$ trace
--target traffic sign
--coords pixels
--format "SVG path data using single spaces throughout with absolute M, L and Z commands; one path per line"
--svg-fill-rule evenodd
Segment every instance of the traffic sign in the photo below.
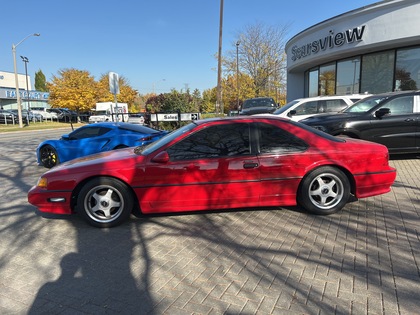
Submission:
M 109 72 L 109 82 L 110 92 L 115 95 L 118 94 L 119 94 L 119 78 L 118 74 L 113 72 Z

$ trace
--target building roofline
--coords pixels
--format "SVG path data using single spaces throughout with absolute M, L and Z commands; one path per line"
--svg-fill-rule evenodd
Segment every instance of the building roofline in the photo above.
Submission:
M 287 51 L 287 48 L 290 42 L 291 42 L 296 38 L 309 31 L 328 22 L 341 18 L 341 17 L 350 15 L 355 14 L 359 12 L 367 10 L 381 6 L 388 5 L 392 3 L 403 2 L 407 2 L 407 0 L 383 0 L 352 10 L 348 11 L 317 23 L 301 31 L 292 37 L 288 40 L 285 46 Z

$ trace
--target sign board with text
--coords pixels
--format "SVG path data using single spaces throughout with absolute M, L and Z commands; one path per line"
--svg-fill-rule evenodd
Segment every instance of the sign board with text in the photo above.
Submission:
M 180 120 L 179 118 L 179 114 L 177 113 L 159 113 L 157 114 L 151 114 L 151 121 L 155 122 L 157 121 L 161 122 L 168 121 L 191 121 L 200 119 L 200 113 L 181 113 Z

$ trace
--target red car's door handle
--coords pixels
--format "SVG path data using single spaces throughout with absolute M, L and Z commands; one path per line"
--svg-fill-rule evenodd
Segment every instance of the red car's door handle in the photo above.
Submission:
M 249 169 L 256 168 L 260 165 L 258 163 L 254 162 L 245 162 L 243 165 L 244 169 Z

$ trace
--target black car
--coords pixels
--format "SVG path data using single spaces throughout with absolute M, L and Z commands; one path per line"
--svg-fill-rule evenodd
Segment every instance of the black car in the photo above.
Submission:
M 420 152 L 420 91 L 405 91 L 403 92 L 395 92 L 380 94 L 369 97 L 357 102 L 342 112 L 337 114 L 321 115 L 301 120 L 300 122 L 336 136 L 343 136 L 362 139 L 383 144 L 388 147 L 390 154 L 403 154 Z
M 261 97 L 257 98 L 254 98 L 245 100 L 239 113 L 239 115 L 250 115 L 266 113 L 270 113 L 274 112 L 277 108 L 278 106 L 274 100 L 273 98 L 265 97 Z
M 19 122 L 19 117 L 16 109 L 16 113 L 13 112 L 13 110 L 0 109 L 0 124 L 18 124 Z M 28 120 L 23 111 L 22 112 L 22 122 L 24 123 L 28 123 Z
M 13 113 L 12 111 L 0 109 L 0 123 L 3 124 L 15 124 L 19 123 L 18 116 Z

